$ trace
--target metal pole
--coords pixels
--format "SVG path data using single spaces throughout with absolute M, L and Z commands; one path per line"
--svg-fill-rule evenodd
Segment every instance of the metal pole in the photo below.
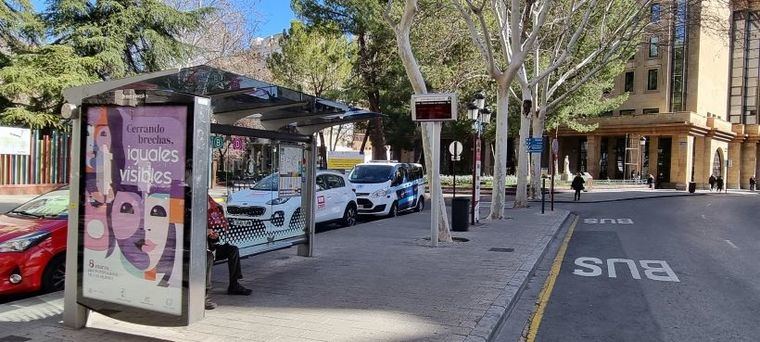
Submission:
M 542 190 L 541 188 L 542 194 L 542 202 L 541 213 L 544 214 L 545 212 L 545 204 L 546 182 L 546 178 L 542 178 Z
M 78 272 L 77 272 L 79 260 L 78 248 L 79 244 L 79 223 L 80 183 L 81 140 L 82 136 L 81 125 L 83 120 L 81 116 L 71 120 L 72 127 L 70 154 L 71 153 L 70 179 L 69 183 L 70 187 L 69 194 L 70 198 L 68 214 L 68 227 L 72 227 L 67 232 L 66 269 L 70 271 L 65 273 L 64 301 L 63 322 L 64 326 L 75 329 L 83 328 L 86 324 L 89 314 L 89 310 L 85 307 L 77 304 Z
M 457 145 L 458 144 L 454 143 L 454 155 L 450 157 L 452 174 L 453 176 L 453 198 L 456 198 L 456 176 L 455 161 L 457 154 Z
M 551 157 L 551 175 L 550 196 L 550 210 L 554 212 L 554 196 L 555 174 L 555 161 L 557 157 L 555 153 L 552 150 Z
M 477 141 L 477 132 L 474 132 L 471 137 L 472 143 L 472 190 L 471 213 L 471 225 L 475 225 L 476 203 L 476 185 L 479 180 L 476 173 L 477 153 L 477 145 L 476 147 Z
M 438 230 L 441 213 L 442 197 L 441 199 L 440 166 L 440 133 L 442 122 L 430 122 L 426 123 L 429 135 L 429 136 L 432 141 L 429 142 L 432 149 L 432 158 L 431 182 L 431 203 L 432 207 L 431 214 L 431 247 L 438 247 Z

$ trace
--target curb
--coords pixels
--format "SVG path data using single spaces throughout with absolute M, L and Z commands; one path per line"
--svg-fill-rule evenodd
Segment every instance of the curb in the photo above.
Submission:
M 702 196 L 709 195 L 706 193 L 684 193 L 682 194 L 667 194 L 647 196 L 638 197 L 622 198 L 611 199 L 601 200 L 587 201 L 555 200 L 554 203 L 596 203 L 615 202 L 636 200 L 643 199 L 663 198 L 672 197 Z M 528 202 L 535 203 L 541 203 L 541 200 L 531 200 Z
M 565 226 L 575 214 L 568 211 L 561 223 L 556 227 L 554 231 L 544 236 L 539 243 L 540 248 L 534 251 L 526 260 L 514 276 L 507 283 L 501 293 L 491 305 L 484 315 L 465 339 L 465 342 L 484 342 L 491 341 L 494 337 L 499 327 L 512 310 L 516 304 L 517 300 L 524 290 L 530 276 L 535 270 L 547 252 L 550 242 L 557 238 L 558 233 L 561 231 L 561 227 Z M 519 280 L 519 285 L 514 282 Z

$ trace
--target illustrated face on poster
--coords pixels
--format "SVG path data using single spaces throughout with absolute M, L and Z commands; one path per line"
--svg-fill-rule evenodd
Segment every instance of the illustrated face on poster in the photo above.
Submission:
M 182 314 L 182 249 L 184 218 L 186 124 L 187 106 L 148 106 L 144 107 L 89 107 L 87 115 L 87 133 L 85 157 L 84 250 L 83 296 L 100 300 L 177 315 Z

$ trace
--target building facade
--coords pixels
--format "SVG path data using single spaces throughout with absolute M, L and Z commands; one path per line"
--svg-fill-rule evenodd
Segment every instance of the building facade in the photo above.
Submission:
M 626 69 L 617 79 L 612 94 L 617 95 L 627 92 L 629 96 L 619 109 L 590 120 L 599 126 L 594 132 L 581 133 L 566 129 L 559 131 L 560 158 L 568 157 L 571 172 L 588 172 L 597 179 L 629 179 L 653 175 L 660 186 L 685 189 L 689 182 L 695 182 L 698 188 L 706 188 L 710 175 L 723 177 L 728 188 L 749 188 L 749 180 L 758 170 L 758 144 L 760 133 L 757 107 L 759 100 L 758 83 L 760 56 L 760 11 L 750 8 L 726 8 L 722 1 L 705 1 L 698 3 L 687 0 L 664 0 L 651 5 L 648 11 L 653 28 L 646 33 L 645 42 L 627 64 Z M 715 20 L 730 28 L 730 33 L 716 29 Z

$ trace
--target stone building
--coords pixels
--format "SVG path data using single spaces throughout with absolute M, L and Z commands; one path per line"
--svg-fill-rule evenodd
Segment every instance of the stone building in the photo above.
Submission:
M 749 177 L 755 175 L 758 168 L 758 143 L 760 136 L 758 113 L 758 64 L 760 60 L 760 17 L 760 5 L 730 9 L 721 1 L 664 0 L 653 4 L 647 11 L 654 28 L 647 31 L 645 42 L 627 64 L 626 69 L 617 79 L 612 94 L 629 93 L 629 98 L 619 109 L 590 120 L 599 127 L 591 133 L 580 133 L 567 129 L 559 131 L 560 157 L 569 156 L 571 172 L 584 171 L 599 179 L 628 179 L 653 174 L 661 186 L 685 189 L 690 181 L 696 182 L 698 188 L 706 188 L 709 175 L 722 176 L 730 188 L 749 188 Z M 729 32 L 717 28 L 721 26 L 729 28 Z

